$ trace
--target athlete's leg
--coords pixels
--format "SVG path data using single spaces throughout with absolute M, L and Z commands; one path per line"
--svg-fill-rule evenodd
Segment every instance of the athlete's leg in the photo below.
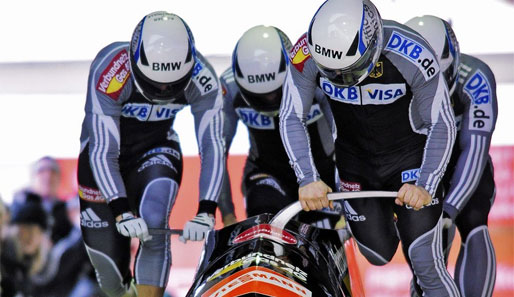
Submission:
M 457 217 L 456 222 L 462 241 L 455 269 L 455 279 L 463 297 L 491 297 L 496 279 L 496 260 L 494 248 L 489 234 L 487 222 L 490 209 L 494 200 L 495 190 L 492 172 L 492 168 L 486 167 L 483 174 L 477 189 L 466 205 Z
M 129 267 L 130 263 L 130 238 L 123 236 L 117 232 L 114 218 L 111 212 L 95 182 L 89 166 L 88 153 L 87 149 L 79 156 L 78 176 L 81 217 L 81 227 L 84 243 L 91 262 L 96 272 L 97 280 L 101 288 L 109 297 L 134 296 L 130 290 L 131 274 Z
M 444 261 L 444 255 L 442 245 L 442 203 L 438 192 L 430 205 L 425 207 L 418 211 L 406 206 L 402 207 L 395 205 L 394 210 L 398 218 L 397 225 L 398 233 L 401 239 L 403 251 L 417 279 L 417 283 L 423 292 L 423 296 L 443 297 L 444 296 L 459 296 L 458 288 L 446 269 Z
M 182 160 L 178 146 L 170 142 L 169 147 L 164 147 L 157 150 L 152 150 L 139 160 L 137 165 L 127 173 L 125 178 L 129 197 L 134 197 L 138 206 L 136 212 L 143 218 L 150 229 L 155 228 L 162 229 L 169 228 L 169 218 L 178 190 L 182 174 Z M 152 239 L 140 244 L 135 260 L 134 274 L 138 293 L 142 296 L 162 296 L 167 284 L 172 260 L 170 236 L 161 234 L 152 234 Z
M 254 163 L 247 158 L 243 174 L 242 189 L 245 200 L 247 217 L 249 217 L 265 213 L 276 214 L 283 208 L 297 200 L 297 188 L 294 190 L 288 187 L 284 183 L 279 177 L 261 169 Z
M 391 260 L 397 249 L 399 241 L 394 223 L 394 215 L 392 207 L 393 203 L 393 199 L 373 198 L 360 199 L 348 200 L 344 202 L 344 211 L 347 222 L 352 234 L 358 245 L 360 251 L 372 265 L 385 265 Z M 357 159 L 347 154 L 337 160 L 342 163 L 338 165 L 338 173 L 340 177 L 339 186 L 339 191 L 349 191 L 383 190 L 381 178 L 376 171 L 367 166 L 368 164 L 362 160 Z
M 358 245 L 360 251 L 372 265 L 385 265 L 392 259 L 397 249 L 399 241 L 394 224 L 394 217 L 391 205 L 391 199 L 370 198 L 372 199 L 358 199 L 346 201 L 344 203 L 345 216 L 352 234 Z

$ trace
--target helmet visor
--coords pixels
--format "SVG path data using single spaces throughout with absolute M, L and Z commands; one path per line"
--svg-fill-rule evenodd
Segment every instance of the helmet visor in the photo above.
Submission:
M 136 86 L 138 90 L 142 93 L 145 98 L 154 103 L 158 103 L 167 102 L 181 95 L 191 80 L 193 68 L 184 77 L 179 80 L 174 82 L 164 83 L 157 82 L 150 79 L 140 72 L 137 67 L 132 67 L 134 80 Z
M 322 76 L 328 79 L 333 84 L 340 87 L 349 87 L 357 84 L 364 80 L 372 71 L 380 55 L 382 48 L 382 38 L 379 38 L 379 34 L 375 34 L 371 40 L 364 54 L 353 64 L 343 69 L 334 69 L 328 68 L 316 62 L 316 64 Z
M 282 96 L 282 87 L 280 87 L 275 90 L 268 93 L 261 94 L 257 93 L 250 92 L 240 87 L 240 91 L 243 99 L 248 105 L 257 111 L 264 114 L 272 116 L 278 114 L 280 107 Z

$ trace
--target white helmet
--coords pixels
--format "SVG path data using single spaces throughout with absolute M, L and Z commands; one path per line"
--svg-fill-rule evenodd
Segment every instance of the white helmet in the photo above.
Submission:
M 145 98 L 154 103 L 166 103 L 181 94 L 191 79 L 195 58 L 194 39 L 187 24 L 177 15 L 161 11 L 147 14 L 135 28 L 130 45 L 130 53 L 131 69 L 136 87 L 142 93 Z
M 237 85 L 239 86 L 241 94 L 246 103 L 259 112 L 266 113 L 273 116 L 278 113 L 282 95 L 282 86 L 285 80 L 287 66 L 289 62 L 288 53 L 292 45 L 289 39 L 282 31 L 275 27 L 260 25 L 247 30 L 241 37 L 237 43 L 232 56 L 232 67 Z
M 365 79 L 373 69 L 380 56 L 383 45 L 383 35 L 382 20 L 376 7 L 368 0 L 326 0 L 318 10 L 311 21 L 308 31 L 308 46 L 311 54 L 322 75 L 337 86 L 346 87 L 354 85 Z
M 451 94 L 452 94 L 455 89 L 458 76 L 458 69 L 460 61 L 460 51 L 458 42 L 450 24 L 441 18 L 429 15 L 425 15 L 420 17 L 415 17 L 406 22 L 405 24 L 422 35 L 432 47 L 434 50 L 438 59 L 439 64 L 444 76 Z

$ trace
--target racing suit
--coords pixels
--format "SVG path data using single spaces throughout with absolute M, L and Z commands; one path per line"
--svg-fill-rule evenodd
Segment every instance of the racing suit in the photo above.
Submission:
M 447 190 L 444 200 L 443 209 L 455 223 L 461 236 L 462 241 L 456 266 L 455 279 L 462 296 L 492 296 L 496 273 L 496 262 L 494 249 L 487 227 L 488 215 L 495 198 L 495 187 L 492 162 L 488 152 L 498 113 L 496 93 L 496 84 L 494 75 L 488 66 L 480 60 L 468 55 L 460 54 L 459 78 L 456 90 L 451 99 L 456 117 L 458 130 L 457 139 L 449 165 L 443 181 Z
M 115 42 L 102 49 L 92 63 L 88 80 L 88 89 L 81 138 L 81 150 L 79 158 L 78 175 L 81 216 L 81 227 L 87 251 L 97 273 L 97 277 L 101 287 L 110 296 L 120 296 L 124 293 L 131 278 L 129 267 L 131 238 L 120 235 L 115 226 L 116 213 L 122 213 L 127 202 L 132 212 L 143 218 L 149 228 L 169 228 L 169 218 L 182 177 L 182 156 L 178 137 L 172 126 L 176 114 L 187 105 L 191 106 L 201 159 L 199 212 L 214 213 L 221 185 L 225 163 L 222 133 L 223 129 L 222 100 L 219 82 L 212 67 L 202 55 L 197 52 L 192 78 L 184 91 L 176 95 L 170 103 L 159 105 L 150 103 L 136 90 L 131 73 L 128 42 Z M 152 239 L 139 245 L 134 268 L 135 280 L 137 284 L 166 287 L 171 261 L 170 237 L 165 235 L 153 235 Z
M 341 191 L 381 190 L 397 191 L 404 183 L 414 183 L 425 188 L 433 198 L 432 203 L 416 212 L 410 206 L 397 206 L 392 199 L 359 199 L 345 202 L 345 211 L 349 225 L 362 253 L 372 264 L 381 265 L 388 263 L 395 253 L 400 239 L 407 260 L 415 273 L 426 296 L 459 296 L 458 289 L 445 268 L 441 240 L 442 218 L 442 204 L 439 184 L 449 160 L 456 134 L 455 119 L 451 107 L 447 88 L 432 49 L 420 35 L 405 26 L 391 20 L 384 20 L 384 42 L 381 55 L 371 74 L 358 85 L 347 88 L 337 87 L 320 74 L 307 48 L 308 37 L 305 33 L 292 49 L 290 57 L 292 62 L 285 83 L 280 116 L 280 130 L 283 136 L 284 145 L 302 186 L 321 179 L 313 163 L 303 123 L 312 101 L 314 91 L 318 86 L 328 95 L 337 130 L 337 138 L 335 142 L 336 165 L 339 174 Z
M 295 174 L 289 163 L 288 157 L 283 147 L 279 130 L 279 118 L 261 113 L 252 108 L 245 102 L 235 81 L 233 72 L 230 67 L 222 74 L 220 79 L 224 101 L 225 126 L 224 135 L 227 152 L 236 132 L 237 125 L 239 120 L 248 127 L 250 147 L 244 170 L 242 188 L 246 204 L 246 212 L 248 217 L 264 213 L 275 214 L 288 205 L 298 200 L 298 185 Z M 314 160 L 317 167 L 321 169 L 321 176 L 326 180 L 330 187 L 335 188 L 335 175 L 334 150 L 332 130 L 335 126 L 327 121 L 333 117 L 327 117 L 323 115 L 330 112 L 326 96 L 318 89 L 314 96 L 316 101 L 311 107 L 306 122 Z M 323 214 L 314 211 L 312 215 L 321 220 L 315 220 L 322 227 L 327 227 L 331 224 L 336 224 L 330 220 L 340 215 L 332 217 L 328 214 L 323 220 Z M 221 193 L 230 192 L 228 188 L 224 187 Z

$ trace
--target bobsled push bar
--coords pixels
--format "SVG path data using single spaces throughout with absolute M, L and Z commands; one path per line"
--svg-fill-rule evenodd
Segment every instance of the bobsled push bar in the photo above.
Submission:
M 334 201 L 335 200 L 343 200 L 363 198 L 396 198 L 398 192 L 392 191 L 356 191 L 352 192 L 343 192 L 329 193 L 327 194 L 328 200 Z M 283 229 L 290 219 L 291 219 L 301 211 L 302 211 L 300 200 L 291 204 L 282 210 L 277 214 L 273 218 L 270 223 L 274 227 L 278 229 Z
M 148 230 L 150 235 L 182 235 L 183 230 L 181 229 L 173 229 L 155 228 L 149 228 L 149 230 Z

